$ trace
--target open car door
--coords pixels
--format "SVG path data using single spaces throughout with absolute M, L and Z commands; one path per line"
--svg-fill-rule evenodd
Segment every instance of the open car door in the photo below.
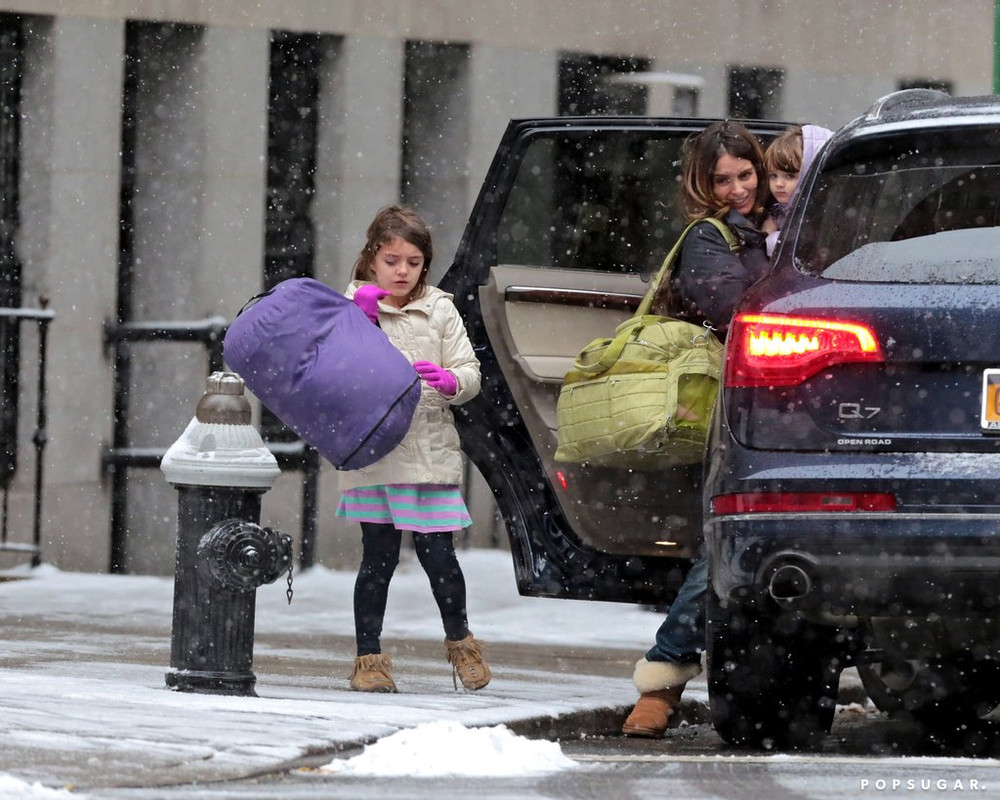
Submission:
M 701 534 L 701 465 L 650 472 L 554 461 L 557 440 L 556 403 L 563 379 L 577 353 L 594 338 L 608 337 L 635 309 L 684 224 L 677 207 L 683 139 L 712 121 L 640 118 L 559 118 L 510 122 L 475 205 L 456 258 L 439 286 L 453 293 L 483 368 L 482 394 L 455 410 L 463 448 L 491 487 L 508 530 L 520 593 L 530 595 L 651 603 L 671 602 L 698 548 Z M 751 126 L 762 136 L 772 136 L 782 124 Z

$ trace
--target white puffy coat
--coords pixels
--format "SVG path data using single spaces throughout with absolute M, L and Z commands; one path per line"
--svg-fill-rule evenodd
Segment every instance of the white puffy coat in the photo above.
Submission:
M 412 363 L 419 360 L 430 361 L 451 371 L 457 380 L 458 390 L 455 396 L 447 398 L 425 384 L 409 430 L 400 444 L 376 463 L 362 469 L 338 472 L 340 490 L 372 485 L 437 483 L 459 485 L 462 475 L 462 461 L 459 439 L 450 406 L 464 403 L 477 395 L 481 384 L 480 367 L 462 321 L 450 294 L 429 285 L 424 296 L 409 303 L 402 309 L 383 303 L 379 303 L 379 324 L 390 340 Z M 351 299 L 363 282 L 353 281 L 344 294 Z

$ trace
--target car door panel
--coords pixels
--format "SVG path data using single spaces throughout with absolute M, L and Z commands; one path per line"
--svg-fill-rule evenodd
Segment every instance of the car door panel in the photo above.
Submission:
M 699 504 L 693 502 L 681 513 L 661 513 L 655 531 L 650 532 L 649 510 L 658 508 L 661 499 L 648 490 L 651 482 L 668 482 L 663 475 L 555 462 L 554 455 L 557 444 L 556 404 L 563 377 L 579 351 L 592 340 L 609 336 L 629 315 L 648 286 L 639 275 L 611 274 L 566 270 L 552 271 L 499 267 L 491 270 L 489 283 L 480 289 L 481 315 L 498 362 L 535 447 L 548 473 L 556 476 L 557 498 L 572 526 L 586 542 L 603 551 L 618 554 L 692 557 L 697 543 L 696 526 L 692 522 Z M 691 498 L 695 498 L 693 469 L 676 469 L 669 483 L 681 483 Z
M 699 548 L 701 531 L 700 465 L 649 472 L 554 461 L 557 440 L 556 405 L 563 377 L 579 351 L 596 338 L 607 338 L 634 310 L 684 223 L 675 205 L 682 139 L 707 124 L 704 120 L 563 119 L 511 122 L 473 211 L 455 262 L 440 285 L 454 294 L 483 367 L 483 392 L 456 416 L 465 449 L 492 488 L 510 534 L 520 591 L 530 594 L 660 603 L 671 597 Z
M 497 332 L 504 336 L 532 380 L 560 385 L 578 352 L 593 339 L 605 337 L 627 318 L 638 304 L 647 286 L 635 275 L 597 275 L 585 272 L 561 271 L 554 273 L 537 269 L 500 266 L 490 271 L 489 283 L 479 291 L 484 315 L 489 314 L 498 320 Z

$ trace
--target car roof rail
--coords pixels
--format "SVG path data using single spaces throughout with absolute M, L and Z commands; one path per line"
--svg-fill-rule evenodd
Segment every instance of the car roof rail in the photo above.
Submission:
M 937 89 L 919 88 L 896 91 L 876 100 L 865 115 L 866 121 L 873 121 L 889 117 L 902 108 L 914 108 L 934 104 L 950 98 L 950 94 Z

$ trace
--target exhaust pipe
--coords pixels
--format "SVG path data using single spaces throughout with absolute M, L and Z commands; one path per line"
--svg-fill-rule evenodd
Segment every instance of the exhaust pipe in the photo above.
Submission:
M 812 591 L 814 583 L 808 571 L 797 563 L 783 563 L 772 572 L 768 586 L 769 595 L 778 603 L 786 603 L 800 600 L 808 595 Z

